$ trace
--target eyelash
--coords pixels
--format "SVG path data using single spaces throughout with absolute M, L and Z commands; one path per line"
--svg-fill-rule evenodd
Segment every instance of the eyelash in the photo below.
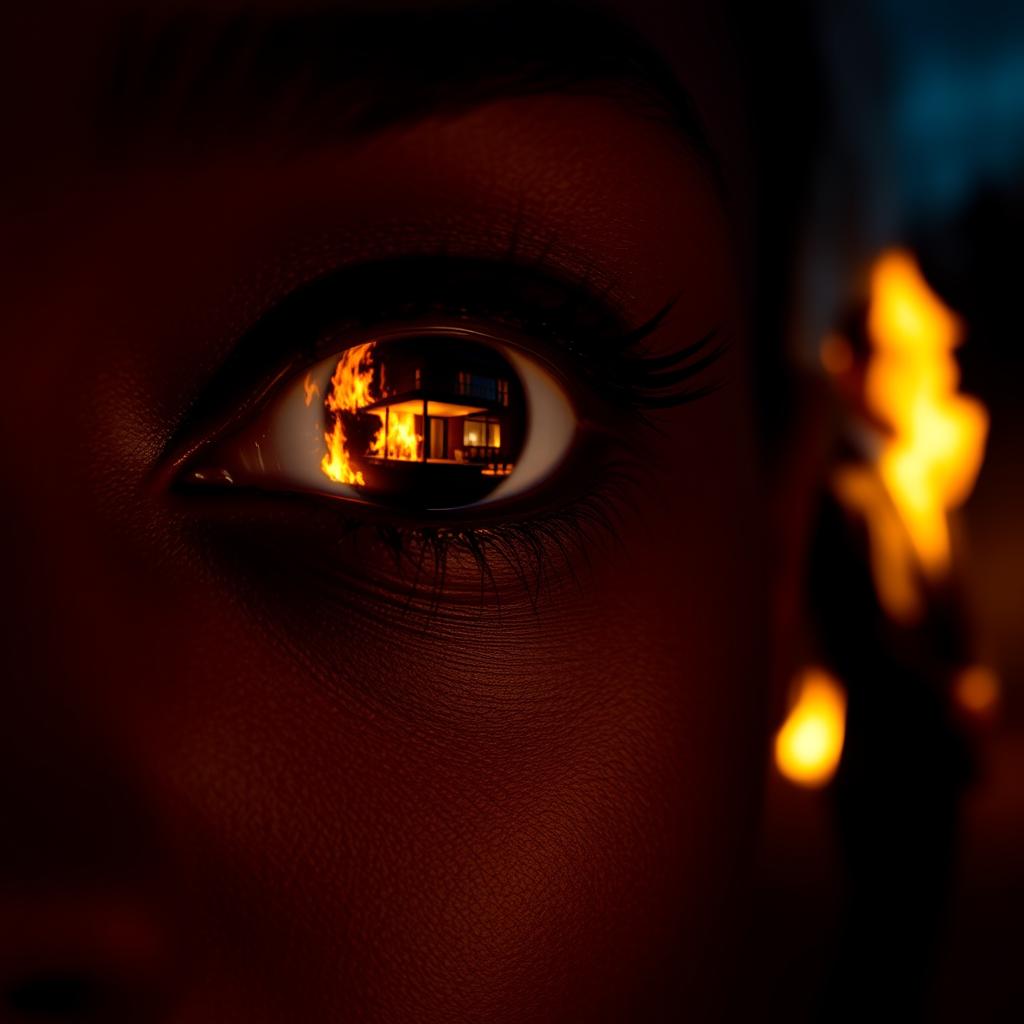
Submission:
M 589 492 L 556 509 L 519 518 L 494 521 L 482 526 L 410 526 L 388 522 L 372 524 L 377 542 L 390 555 L 411 600 L 422 596 L 423 565 L 429 560 L 429 578 L 425 590 L 430 611 L 436 612 L 445 591 L 449 560 L 456 555 L 467 555 L 479 572 L 481 602 L 489 591 L 500 603 L 501 588 L 495 583 L 495 566 L 499 563 L 510 569 L 535 610 L 553 557 L 559 558 L 566 573 L 578 584 L 573 553 L 588 550 L 600 536 L 613 542 L 617 539 L 616 520 L 621 513 L 611 494 L 615 484 L 621 488 L 636 482 L 625 466 L 612 466 L 604 467 L 604 487 Z M 350 538 L 360 535 L 371 525 L 364 520 L 347 518 L 342 526 Z
M 554 281 L 541 267 L 501 260 L 486 262 L 433 257 L 410 258 L 336 273 L 299 289 L 276 307 L 241 343 L 195 410 L 200 420 L 205 406 L 231 407 L 230 387 L 217 384 L 252 378 L 249 356 L 255 346 L 258 362 L 270 362 L 274 381 L 281 381 L 280 334 L 294 336 L 296 324 L 307 343 L 292 346 L 300 366 L 336 352 L 338 336 L 348 330 L 431 315 L 455 321 L 472 317 L 503 324 L 565 355 L 570 371 L 583 377 L 606 407 L 650 427 L 649 413 L 690 403 L 714 391 L 719 383 L 698 381 L 725 351 L 715 330 L 667 355 L 650 355 L 644 350 L 670 317 L 674 300 L 637 328 L 625 328 L 600 299 L 588 294 L 586 282 Z M 369 528 L 402 574 L 412 568 L 411 594 L 418 593 L 424 563 L 431 563 L 430 604 L 435 608 L 444 592 L 450 558 L 466 554 L 479 569 L 482 594 L 489 584 L 495 594 L 494 564 L 503 562 L 521 582 L 532 603 L 539 597 L 550 558 L 557 555 L 573 576 L 572 551 L 586 551 L 598 531 L 615 540 L 618 505 L 611 497 L 621 498 L 633 479 L 626 461 L 614 463 L 606 452 L 600 487 L 588 489 L 558 508 L 511 517 L 510 509 L 475 524 L 382 521 L 345 515 L 340 526 L 348 538 Z M 341 321 L 337 315 L 338 296 L 359 296 L 360 306 Z M 404 296 L 398 304 L 391 298 L 396 292 Z
M 471 317 L 500 323 L 553 348 L 567 357 L 573 371 L 582 374 L 593 389 L 615 409 L 633 415 L 641 424 L 650 424 L 648 413 L 680 406 L 707 396 L 721 386 L 721 381 L 698 382 L 727 350 L 716 329 L 668 354 L 652 356 L 645 351 L 654 335 L 667 324 L 677 300 L 668 301 L 649 319 L 633 329 L 624 326 L 587 291 L 587 282 L 546 281 L 571 293 L 564 305 L 538 313 L 523 306 L 510 307 L 504 297 L 482 294 L 478 282 L 466 291 L 475 293 L 472 303 L 443 303 L 434 292 L 426 302 L 405 301 L 399 318 L 386 309 L 363 317 L 354 327 L 376 326 L 382 321 L 433 315 L 456 321 Z M 529 275 L 543 270 L 542 262 L 527 266 L 510 259 L 470 265 L 466 260 L 427 258 L 435 268 L 443 268 L 444 277 L 468 271 L 500 271 L 504 275 Z M 332 346 L 316 346 L 307 354 L 310 361 L 334 354 Z M 400 261 L 412 268 L 420 264 L 422 258 Z

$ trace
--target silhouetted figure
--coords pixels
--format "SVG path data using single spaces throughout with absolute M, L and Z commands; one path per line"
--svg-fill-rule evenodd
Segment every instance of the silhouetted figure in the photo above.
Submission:
M 809 597 L 824 660 L 845 683 L 848 693 L 847 740 L 832 791 L 846 876 L 845 910 L 835 973 L 826 993 L 823 1020 L 919 1020 L 950 890 L 960 799 L 972 770 L 968 742 L 953 720 L 948 695 L 951 676 L 968 658 L 965 631 L 953 590 L 925 590 L 925 612 L 916 625 L 900 625 L 881 607 L 871 573 L 866 523 L 828 494 L 822 501 L 810 558 Z

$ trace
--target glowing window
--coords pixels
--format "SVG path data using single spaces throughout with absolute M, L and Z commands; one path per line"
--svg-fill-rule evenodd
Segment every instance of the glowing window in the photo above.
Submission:
M 464 444 L 471 446 L 477 446 L 499 448 L 501 444 L 500 423 L 496 420 L 472 418 L 467 418 L 464 429 Z

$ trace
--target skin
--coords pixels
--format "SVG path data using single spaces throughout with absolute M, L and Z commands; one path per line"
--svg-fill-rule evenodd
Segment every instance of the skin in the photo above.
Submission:
M 1 762 L 4 992 L 48 971 L 86 976 L 105 1001 L 104 1020 L 247 1021 L 490 1022 L 702 1019 L 722 1008 L 741 919 L 742 887 L 762 761 L 770 653 L 767 494 L 751 401 L 745 202 L 724 48 L 703 14 L 652 3 L 632 12 L 644 32 L 669 40 L 669 59 L 694 93 L 733 191 L 728 208 L 701 158 L 665 126 L 605 97 L 550 96 L 510 99 L 282 161 L 238 143 L 212 159 L 107 164 L 96 156 L 74 101 L 104 54 L 104 17 L 72 11 L 42 74 L 38 21 L 4 37 L 7 70 L 35 94 L 34 113 L 11 101 L 9 135 L 23 143 L 12 175 L 2 311 L 7 392 L 0 411 L 10 607 L 4 618 Z M 606 286 L 617 309 L 638 324 L 678 293 L 670 325 L 654 337 L 656 352 L 671 352 L 716 327 L 731 345 L 713 372 L 725 385 L 703 400 L 653 415 L 658 431 L 630 428 L 628 461 L 640 484 L 611 492 L 618 523 L 551 565 L 535 603 L 506 564 L 494 566 L 496 600 L 458 600 L 479 585 L 479 571 L 463 556 L 449 566 L 452 597 L 429 609 L 377 548 L 337 542 L 336 512 L 323 502 L 237 494 L 215 499 L 171 492 L 168 446 L 204 383 L 258 314 L 323 269 L 448 243 L 469 257 L 499 252 L 515 222 L 525 255 L 548 248 L 549 265 Z

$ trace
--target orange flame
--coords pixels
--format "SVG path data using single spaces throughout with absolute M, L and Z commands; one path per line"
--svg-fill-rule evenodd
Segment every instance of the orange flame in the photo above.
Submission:
M 819 357 L 823 368 L 830 374 L 834 376 L 841 375 L 852 368 L 854 360 L 852 348 L 845 338 L 837 334 L 828 334 L 822 343 L 819 352 Z
M 961 670 L 953 681 L 953 697 L 963 709 L 980 718 L 986 718 L 994 713 L 999 703 L 1001 686 L 999 678 L 993 670 L 983 665 L 973 665 Z
M 867 327 L 871 350 L 864 381 L 864 402 L 871 415 L 886 428 L 874 466 L 844 465 L 834 474 L 833 487 L 840 502 L 862 514 L 869 530 L 871 570 L 882 606 L 897 620 L 914 621 L 923 611 L 922 578 L 942 579 L 952 563 L 949 513 L 965 501 L 972 490 L 983 459 L 989 417 L 980 402 L 959 393 L 959 372 L 953 353 L 962 340 L 962 324 L 929 288 L 911 254 L 897 250 L 882 254 L 873 269 Z M 831 779 L 839 763 L 845 736 L 846 699 L 840 683 L 822 669 L 810 668 L 798 679 L 795 705 L 775 740 L 775 760 L 780 773 L 802 786 L 821 786 Z M 990 713 L 999 697 L 999 681 L 989 669 L 973 665 L 954 680 L 954 698 L 966 709 L 980 715 Z M 820 353 L 823 369 L 839 378 L 853 368 L 853 351 L 846 340 L 834 335 L 824 340 Z
M 307 373 L 303 383 L 305 394 L 305 404 L 308 408 L 312 404 L 313 398 L 320 395 L 320 389 L 312 380 L 311 374 Z
M 868 469 L 843 469 L 834 481 L 839 499 L 863 513 L 871 535 L 873 571 L 882 603 L 894 618 L 915 619 L 921 610 L 918 572 L 939 580 L 948 570 L 951 559 L 949 515 L 971 492 L 983 459 L 988 423 L 987 413 L 979 401 L 958 393 L 959 373 L 953 354 L 962 337 L 961 323 L 929 288 L 911 254 L 896 250 L 881 255 L 872 272 L 868 332 L 872 348 L 865 381 L 865 400 L 869 411 L 889 428 L 877 459 L 878 480 Z
M 338 483 L 365 486 L 363 472 L 353 466 L 342 414 L 362 412 L 368 405 L 387 395 L 377 395 L 374 388 L 373 353 L 376 343 L 371 341 L 348 349 L 341 355 L 331 380 L 331 388 L 324 405 L 333 415 L 332 427 L 324 436 L 328 448 L 321 461 L 321 469 L 328 478 Z M 366 456 L 404 461 L 416 461 L 422 436 L 415 431 L 415 414 L 411 411 L 391 409 L 386 415 L 381 411 L 369 411 L 364 415 L 377 419 L 377 425 L 367 447 Z M 313 394 L 319 392 L 308 375 L 304 384 L 307 406 L 311 403 Z M 383 430 L 386 419 L 387 429 Z
M 796 784 L 810 788 L 822 787 L 833 777 L 839 762 L 845 737 L 845 722 L 846 702 L 844 690 L 836 679 L 821 667 L 809 667 L 804 670 L 795 683 L 796 696 L 794 704 L 775 739 L 775 762 L 782 775 Z
M 347 349 L 341 356 L 331 380 L 331 390 L 326 399 L 326 407 L 334 416 L 332 429 L 324 435 L 328 448 L 321 462 L 321 470 L 333 481 L 344 484 L 365 485 L 363 473 L 352 466 L 342 414 L 356 412 L 373 401 L 371 388 L 373 375 L 372 352 L 375 343 L 370 342 Z
M 959 373 L 952 351 L 960 342 L 962 331 L 959 322 L 928 287 L 911 256 L 896 251 L 881 258 L 874 272 L 868 329 L 875 347 L 866 382 L 868 406 L 894 428 L 894 436 L 884 448 L 879 463 L 880 472 L 910 534 L 911 541 L 925 571 L 936 576 L 948 568 L 950 557 L 948 511 L 965 501 L 972 489 L 982 462 L 989 418 L 980 402 L 957 393 Z
M 422 435 L 415 432 L 415 413 L 408 411 L 391 409 L 388 413 L 386 420 L 387 424 L 386 457 L 391 460 L 416 461 L 418 457 L 418 446 L 422 439 Z

